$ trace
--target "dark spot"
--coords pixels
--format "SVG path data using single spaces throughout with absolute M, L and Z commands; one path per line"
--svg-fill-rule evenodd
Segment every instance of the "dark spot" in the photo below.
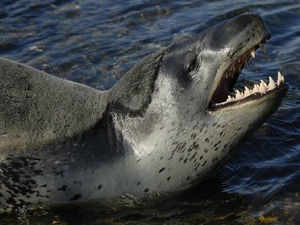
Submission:
M 186 157 L 184 160 L 184 165 L 186 163 L 188 159 Z
M 101 185 L 102 184 L 98 185 L 97 189 L 100 190 L 101 190 L 103 186 Z
M 191 136 L 191 137 L 193 140 L 197 137 L 196 133 L 192 133 Z
M 70 200 L 70 201 L 74 201 L 78 200 L 83 196 L 80 194 L 75 194 Z
M 178 143 L 179 142 L 175 141 L 171 144 L 173 145 L 177 145 Z
M 195 149 L 198 149 L 199 145 L 197 142 L 193 142 L 193 144 L 189 147 L 187 151 L 190 152 Z
M 163 160 L 164 157 L 162 156 L 161 155 L 160 160 Z
M 144 191 L 144 192 L 148 193 L 146 192 L 149 192 L 149 188 L 145 188 Z
M 174 159 L 173 158 L 176 152 L 176 147 L 171 153 L 172 154 L 168 157 L 167 161 L 168 160 Z
M 197 153 L 196 151 L 190 158 L 190 162 L 191 161 L 196 157 Z
M 60 191 L 66 191 L 67 189 L 67 185 L 64 185 L 56 190 Z
M 203 131 L 205 127 L 203 126 L 202 126 L 199 131 L 199 133 L 203 133 L 201 132 Z
M 214 147 L 215 147 L 221 143 L 221 140 L 219 141 L 215 144 L 214 143 Z
M 141 181 L 137 182 L 137 186 L 138 186 L 142 183 L 140 182 Z
M 74 184 L 80 185 L 81 186 L 83 184 L 81 183 L 83 182 L 79 181 L 74 180 L 73 183 Z
M 202 154 L 199 158 L 199 160 L 202 160 L 203 159 L 203 155 Z
M 167 177 L 167 181 L 168 181 L 172 178 L 171 177 L 172 176 Z
M 201 166 L 204 167 L 206 165 L 207 161 L 205 160 L 202 164 Z
M 190 180 L 190 176 L 189 175 L 186 179 L 187 181 Z
M 223 130 L 222 133 L 221 131 L 219 135 L 222 137 L 224 134 Z
M 208 149 L 204 149 L 204 153 L 208 153 Z
M 55 175 L 59 176 L 64 177 L 64 171 L 62 170 L 60 171 L 54 171 Z
M 159 173 L 163 172 L 165 169 L 166 168 L 161 168 L 159 171 Z
M 217 146 L 214 150 L 214 151 L 218 151 L 219 148 Z
M 199 147 L 199 144 L 197 142 L 193 142 L 193 145 L 192 145 L 194 149 Z
M 209 139 L 207 138 L 205 138 L 205 142 L 208 143 L 209 143 Z
M 186 145 L 185 141 L 184 143 L 180 143 L 175 147 L 175 151 L 180 152 L 184 152 L 184 150 Z

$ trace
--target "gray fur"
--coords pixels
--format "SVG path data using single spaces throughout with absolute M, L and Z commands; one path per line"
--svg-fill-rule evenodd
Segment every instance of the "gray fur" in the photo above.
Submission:
M 6 151 L 25 151 L 53 141 L 61 140 L 82 133 L 82 131 L 87 130 L 94 126 L 102 117 L 107 105 L 107 94 L 77 83 L 60 79 L 22 64 L 17 63 L 2 58 L 0 61 L 0 72 L 1 76 L 0 91 L 0 97 L 1 101 L 0 108 L 0 132 L 1 137 L 0 142 L 0 146 L 1 152 Z

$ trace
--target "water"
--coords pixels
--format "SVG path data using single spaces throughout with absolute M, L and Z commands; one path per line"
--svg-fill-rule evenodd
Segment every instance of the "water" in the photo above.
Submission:
M 141 209 L 125 209 L 120 211 L 104 209 L 84 209 L 77 211 L 70 209 L 45 212 L 41 210 L 17 219 L 13 216 L 1 215 L 0 224 L 99 224 L 299 224 L 300 196 L 298 192 L 300 185 L 300 35 L 300 2 L 275 0 L 271 1 L 247 0 L 202 1 L 192 0 L 188 1 L 122 0 L 45 0 L 41 1 L 27 0 L 0 0 L 0 55 L 35 67 L 57 76 L 83 83 L 102 90 L 110 88 L 128 69 L 148 54 L 168 45 L 172 40 L 204 29 L 212 25 L 241 13 L 250 11 L 261 15 L 272 34 L 272 38 L 266 45 L 267 52 L 264 54 L 258 50 L 255 63 L 250 63 L 249 67 L 243 70 L 240 79 L 257 80 L 282 71 L 290 88 L 287 95 L 278 111 L 258 130 L 240 146 L 240 150 L 232 160 L 209 182 L 165 203 Z

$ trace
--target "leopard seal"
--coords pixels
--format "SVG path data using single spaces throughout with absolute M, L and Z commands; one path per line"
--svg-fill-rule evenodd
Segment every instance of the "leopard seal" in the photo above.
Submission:
M 270 77 L 268 82 L 254 82 L 239 90 L 234 86 L 241 70 L 250 58 L 255 56 L 255 50 L 269 39 L 270 35 L 260 17 L 252 14 L 244 14 L 209 28 L 194 36 L 176 42 L 158 52 L 148 56 L 129 71 L 109 91 L 100 91 L 81 84 L 61 79 L 30 67 L 4 58 L 0 59 L 0 203 L 2 211 L 22 207 L 34 207 L 38 205 L 50 205 L 108 201 L 117 202 L 125 196 L 142 199 L 154 196 L 168 196 L 196 185 L 223 164 L 243 138 L 262 124 L 278 107 L 287 90 L 283 75 L 279 73 L 276 81 Z

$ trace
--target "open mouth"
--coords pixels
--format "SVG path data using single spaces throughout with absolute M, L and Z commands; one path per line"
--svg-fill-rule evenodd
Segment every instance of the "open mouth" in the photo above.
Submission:
M 235 88 L 235 84 L 238 78 L 241 71 L 248 62 L 250 58 L 255 58 L 255 51 L 260 47 L 264 53 L 264 48 L 263 44 L 268 40 L 265 37 L 260 43 L 249 49 L 244 53 L 235 59 L 224 72 L 216 89 L 209 104 L 209 108 L 214 110 L 218 108 L 223 108 L 229 105 L 237 104 L 241 104 L 243 102 L 252 100 L 257 98 L 261 98 L 266 95 L 281 88 L 284 84 L 284 76 L 279 72 L 278 72 L 276 81 L 271 76 L 267 82 L 262 80 L 255 82 L 249 82 L 243 87 Z

